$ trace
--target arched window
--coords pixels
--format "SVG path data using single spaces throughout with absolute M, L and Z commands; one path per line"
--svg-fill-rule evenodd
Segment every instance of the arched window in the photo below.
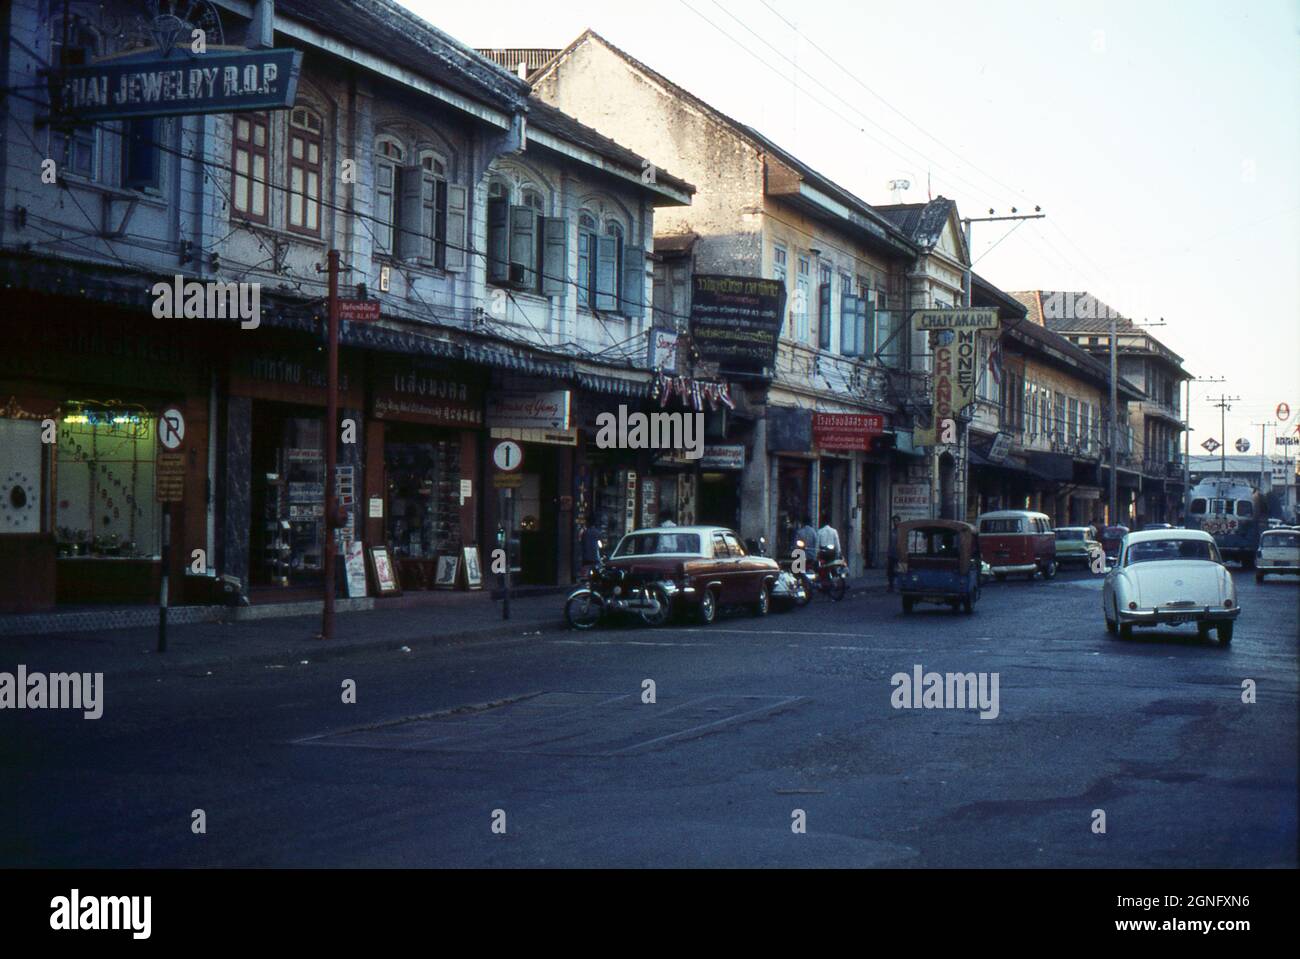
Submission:
M 307 108 L 299 107 L 292 110 L 289 124 L 287 162 L 288 201 L 287 224 L 290 230 L 319 237 L 321 230 L 321 209 L 323 170 L 323 149 L 322 122 L 320 116 Z
M 526 182 L 515 190 L 506 176 L 496 175 L 488 183 L 488 278 L 490 282 L 516 289 L 550 294 L 562 292 L 567 272 L 567 227 L 562 219 L 547 217 L 548 204 L 545 192 Z M 512 203 L 512 192 L 518 201 Z
M 597 244 L 599 225 L 595 216 L 587 211 L 581 211 L 578 220 L 578 239 L 579 261 L 578 275 L 579 301 L 581 305 L 589 307 L 594 303 L 596 280 Z
M 269 180 L 271 145 L 270 121 L 267 113 L 236 114 L 233 119 L 232 144 L 232 200 L 234 211 L 249 220 L 267 224 L 269 218 Z
M 377 253 L 391 255 L 395 253 L 394 241 L 396 236 L 400 172 L 405 158 L 405 151 L 402 145 L 395 137 L 383 136 L 376 142 L 375 161 L 374 229 Z
M 420 152 L 420 164 L 421 168 L 440 178 L 446 178 L 448 174 L 448 163 L 443 156 L 431 150 L 425 150 Z

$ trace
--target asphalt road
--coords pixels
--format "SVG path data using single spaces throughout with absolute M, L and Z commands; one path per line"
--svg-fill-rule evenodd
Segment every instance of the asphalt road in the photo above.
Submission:
M 184 675 L 109 679 L 102 719 L 51 711 L 0 711 L 0 866 L 591 866 L 1072 867 L 1297 866 L 1297 582 L 1237 576 L 1242 615 L 1231 647 L 1199 641 L 1190 627 L 1119 640 L 1104 632 L 1098 577 L 1074 572 L 1051 582 L 990 584 L 972 617 L 929 606 L 905 618 L 896 596 L 873 595 L 760 618 L 733 612 L 709 627 L 617 628 L 397 652 L 373 651 L 327 662 L 242 665 Z M 998 674 L 997 717 L 966 708 L 893 708 L 892 675 L 922 671 Z M 356 704 L 342 703 L 344 680 L 356 682 Z M 1255 682 L 1256 703 L 1242 703 L 1244 680 Z M 206 833 L 191 828 L 196 809 L 204 810 Z M 646 679 L 654 682 L 655 703 L 642 702 Z

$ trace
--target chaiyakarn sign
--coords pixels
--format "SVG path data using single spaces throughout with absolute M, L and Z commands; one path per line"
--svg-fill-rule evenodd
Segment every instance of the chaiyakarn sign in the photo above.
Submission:
M 991 309 L 946 308 L 915 311 L 913 315 L 913 328 L 919 331 L 929 331 L 933 361 L 933 412 L 930 426 L 915 429 L 914 436 L 915 445 L 934 446 L 943 435 L 946 422 L 955 421 L 960 411 L 974 401 L 979 369 L 978 337 L 981 330 L 997 331 L 998 327 L 998 311 Z
M 89 121 L 122 118 L 238 112 L 290 108 L 294 102 L 303 53 L 294 49 L 234 50 L 211 48 L 202 55 L 175 48 L 165 57 L 156 49 L 103 59 L 87 66 L 52 69 L 50 75 L 60 84 L 57 110 L 73 119 Z
M 773 366 L 784 314 L 786 295 L 784 282 L 777 280 L 748 277 L 696 274 L 693 278 L 693 294 L 690 317 L 692 343 L 702 361 L 717 363 L 722 370 L 758 371 Z

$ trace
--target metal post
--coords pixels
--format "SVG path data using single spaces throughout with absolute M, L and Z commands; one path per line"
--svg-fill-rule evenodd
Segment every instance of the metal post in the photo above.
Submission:
M 1118 516 L 1117 487 L 1117 455 L 1118 433 L 1117 388 L 1117 348 L 1118 322 L 1116 317 L 1112 315 L 1109 322 L 1110 369 L 1109 374 L 1110 384 L 1110 415 L 1108 419 L 1109 432 L 1110 470 L 1108 492 L 1109 514 L 1109 525 L 1121 525 Z
M 326 415 L 324 434 L 325 453 L 325 537 L 323 557 L 324 600 L 321 639 L 330 641 L 334 635 L 335 601 L 335 513 L 337 508 L 336 467 L 338 436 L 338 368 L 339 328 L 338 309 L 339 252 L 332 248 L 328 253 L 328 353 Z
M 503 522 L 504 532 L 505 566 L 504 577 L 503 620 L 510 620 L 511 590 L 511 535 L 513 527 L 513 489 L 506 487 L 503 491 Z
M 167 624 L 169 597 L 169 577 L 171 520 L 170 503 L 165 501 L 162 512 L 161 578 L 157 652 L 161 653 L 166 651 L 167 641 Z

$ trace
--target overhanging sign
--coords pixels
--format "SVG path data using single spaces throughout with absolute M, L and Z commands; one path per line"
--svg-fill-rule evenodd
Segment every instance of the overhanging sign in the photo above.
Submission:
M 913 315 L 914 330 L 998 329 L 998 312 L 994 309 L 962 309 L 947 308 L 915 311 Z
M 177 49 L 164 58 L 155 50 L 106 59 L 87 66 L 56 69 L 48 73 L 62 84 L 55 111 L 77 120 L 85 120 L 235 112 L 289 108 L 294 103 L 302 56 L 301 50 L 287 49 L 229 51 L 213 49 L 200 55 Z

